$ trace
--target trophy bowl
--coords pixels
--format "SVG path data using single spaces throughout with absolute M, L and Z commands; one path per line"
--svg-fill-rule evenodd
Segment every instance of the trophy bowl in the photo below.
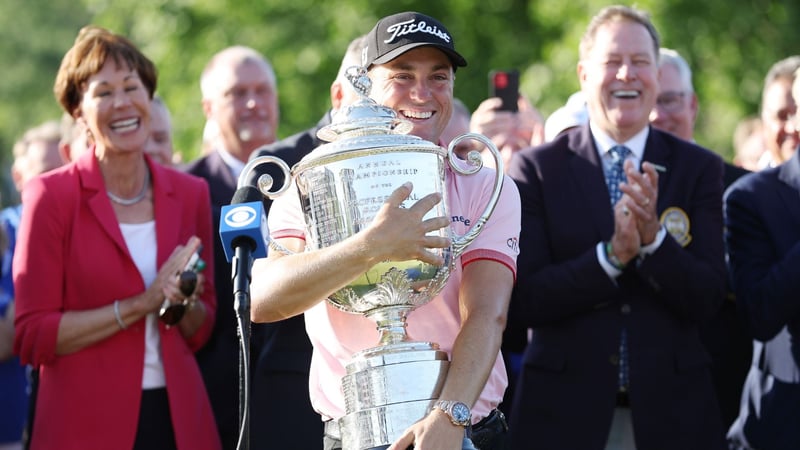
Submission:
M 316 148 L 288 171 L 286 164 L 280 165 L 287 181 L 294 180 L 306 225 L 306 246 L 308 250 L 322 249 L 343 241 L 368 227 L 390 194 L 407 181 L 413 183 L 413 191 L 400 207 L 408 207 L 430 193 L 442 193 L 442 199 L 423 219 L 448 215 L 447 177 L 472 175 L 482 168 L 481 155 L 472 151 L 467 162 L 456 159 L 453 148 L 466 138 L 480 141 L 489 149 L 496 163 L 493 191 L 482 213 L 464 235 L 455 236 L 449 226 L 429 233 L 450 239 L 451 246 L 436 250 L 445 262 L 439 267 L 419 261 L 385 261 L 377 264 L 328 297 L 328 303 L 341 310 L 366 316 L 375 322 L 379 334 L 377 345 L 356 353 L 348 364 L 342 383 L 346 415 L 339 420 L 344 448 L 349 450 L 382 448 L 396 440 L 407 427 L 425 416 L 439 395 L 449 364 L 448 357 L 436 343 L 412 340 L 406 332 L 408 315 L 415 309 L 431 301 L 445 285 L 457 259 L 482 230 L 499 198 L 503 180 L 502 158 L 493 144 L 485 136 L 469 133 L 452 140 L 447 149 L 408 133 L 411 129 L 410 123 L 398 117 L 392 109 L 380 106 L 367 97 L 369 82 L 363 67 L 348 72 L 348 79 L 361 95 L 357 102 L 340 110 L 329 125 L 319 130 L 318 137 L 329 142 Z M 273 198 L 287 189 L 286 184 L 276 193 L 266 191 L 272 180 L 258 180 L 262 193 Z M 260 157 L 249 162 L 245 172 L 264 162 L 277 163 L 273 157 Z M 271 249 L 287 252 L 272 241 Z

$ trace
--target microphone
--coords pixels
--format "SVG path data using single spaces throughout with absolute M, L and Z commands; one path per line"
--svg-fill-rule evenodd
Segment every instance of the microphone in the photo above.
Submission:
M 267 243 L 269 239 L 269 232 L 263 204 L 263 197 L 260 191 L 254 186 L 245 186 L 239 188 L 235 193 L 230 204 L 222 207 L 219 233 L 227 261 L 232 262 L 237 249 L 244 246 L 248 247 L 250 256 L 254 259 L 267 257 Z
M 236 312 L 239 342 L 239 411 L 240 427 L 237 449 L 249 450 L 249 429 L 250 341 L 250 292 L 251 272 L 253 260 L 267 256 L 267 243 L 269 239 L 269 233 L 264 205 L 264 193 L 272 187 L 272 178 L 265 174 L 256 179 L 261 190 L 249 184 L 249 177 L 256 166 L 265 163 L 272 163 L 279 166 L 285 177 L 284 185 L 278 191 L 269 191 L 268 198 L 274 198 L 289 188 L 291 176 L 289 166 L 282 160 L 273 156 L 260 156 L 247 163 L 238 178 L 237 189 L 229 205 L 223 206 L 220 212 L 220 225 L 219 233 L 227 261 L 232 263 L 233 304 Z
M 220 213 L 220 226 L 219 233 L 227 261 L 232 263 L 231 270 L 231 277 L 233 289 L 233 305 L 236 312 L 238 333 L 240 342 L 239 363 L 239 401 L 240 433 L 237 448 L 249 449 L 249 416 L 247 407 L 249 400 L 250 318 L 250 292 L 251 272 L 253 260 L 267 256 L 266 242 L 270 238 L 261 193 L 256 187 L 241 182 L 229 205 L 223 206 Z

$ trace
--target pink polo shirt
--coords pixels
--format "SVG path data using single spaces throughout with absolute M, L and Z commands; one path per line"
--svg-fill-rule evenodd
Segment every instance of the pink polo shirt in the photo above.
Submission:
M 461 322 L 458 304 L 458 293 L 464 265 L 477 260 L 493 260 L 508 267 L 516 275 L 516 263 L 521 216 L 519 193 L 511 178 L 504 177 L 501 195 L 494 211 L 481 232 L 460 257 L 445 287 L 433 300 L 410 313 L 407 331 L 412 340 L 435 342 L 450 356 Z M 345 415 L 345 404 L 341 384 L 342 377 L 346 374 L 345 367 L 356 352 L 379 345 L 375 322 L 360 315 L 341 311 L 323 300 L 305 313 L 306 329 L 314 348 L 309 378 L 310 396 L 313 407 L 325 419 L 337 419 Z M 452 218 L 452 230 L 457 236 L 466 233 L 483 211 L 493 190 L 494 170 L 484 169 L 473 175 L 457 175 L 448 168 L 446 179 L 449 206 L 448 211 Z M 306 239 L 305 224 L 295 189 L 275 200 L 269 213 L 269 228 L 273 239 L 293 237 Z M 483 418 L 501 402 L 508 381 L 502 358 L 499 351 L 494 366 L 480 397 L 472 409 L 474 423 Z

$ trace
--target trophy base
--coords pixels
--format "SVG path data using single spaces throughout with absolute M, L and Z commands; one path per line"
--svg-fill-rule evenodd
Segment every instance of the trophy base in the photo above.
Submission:
M 354 373 L 374 367 L 413 362 L 418 361 L 431 361 L 440 360 L 449 361 L 445 352 L 440 351 L 438 345 L 430 342 L 414 341 L 402 341 L 402 342 L 378 346 L 366 349 L 354 354 L 352 360 L 347 364 L 346 369 L 348 374 Z
M 435 344 L 420 342 L 406 342 L 364 350 L 359 353 L 347 367 L 347 373 L 342 382 L 345 399 L 346 415 L 339 420 L 344 450 L 363 450 L 383 448 L 398 439 L 407 428 L 424 417 L 439 397 L 449 364 L 446 352 L 440 351 Z
M 339 422 L 342 430 L 342 449 L 347 450 L 361 450 L 382 449 L 386 448 L 400 437 L 407 428 L 424 417 L 433 405 L 436 399 L 431 399 L 384 406 L 356 412 L 342 417 Z

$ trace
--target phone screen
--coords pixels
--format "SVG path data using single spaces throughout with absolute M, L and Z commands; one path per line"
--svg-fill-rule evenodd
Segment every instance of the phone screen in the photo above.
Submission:
M 505 111 L 511 111 L 516 112 L 518 109 L 519 83 L 519 74 L 517 69 L 507 71 L 499 70 L 492 70 L 489 75 L 489 97 L 498 97 L 502 99 L 502 105 L 499 109 Z

